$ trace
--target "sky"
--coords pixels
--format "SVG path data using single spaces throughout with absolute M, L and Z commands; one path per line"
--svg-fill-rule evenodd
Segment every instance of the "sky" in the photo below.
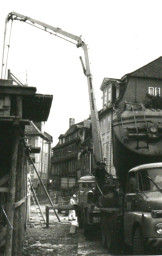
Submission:
M 125 75 L 143 66 L 161 56 L 162 52 L 162 0 L 45 0 L 6 0 L 1 2 L 0 15 L 0 60 L 2 60 L 3 44 L 3 39 L 5 24 L 5 19 L 10 12 L 16 12 L 48 24 L 54 27 L 58 27 L 77 36 L 82 36 L 83 41 L 88 45 L 88 49 L 91 72 L 93 77 L 93 83 L 98 111 L 102 108 L 102 93 L 100 89 L 102 82 L 105 77 L 119 79 Z M 12 31 L 9 52 L 8 63 L 8 67 L 11 71 L 21 82 L 37 88 L 37 93 L 53 95 L 53 100 L 48 120 L 44 126 L 44 130 L 48 133 L 53 136 L 53 146 L 57 144 L 59 135 L 65 133 L 69 126 L 69 118 L 75 118 L 76 123 L 85 120 L 90 114 L 90 110 L 88 92 L 87 79 L 83 72 L 79 56 L 84 57 L 83 50 L 68 42 L 29 25 L 23 22 L 18 21 L 14 21 L 12 27 Z

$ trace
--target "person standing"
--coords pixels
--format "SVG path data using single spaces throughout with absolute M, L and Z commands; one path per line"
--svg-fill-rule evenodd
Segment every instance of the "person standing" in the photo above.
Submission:
M 70 210 L 69 211 L 68 220 L 71 221 L 72 220 L 76 220 L 76 214 L 74 209 Z M 76 199 L 76 195 L 74 194 L 70 199 L 70 205 L 73 206 L 77 204 Z

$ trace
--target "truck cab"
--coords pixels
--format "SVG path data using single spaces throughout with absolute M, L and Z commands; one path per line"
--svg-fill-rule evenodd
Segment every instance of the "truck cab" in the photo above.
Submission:
M 130 170 L 128 174 L 126 189 L 124 197 L 123 219 L 124 237 L 125 242 L 133 248 L 133 254 L 144 254 L 146 249 L 153 249 L 153 250 L 162 248 L 162 163 L 152 163 L 138 166 Z
M 99 224 L 100 222 L 100 209 L 97 207 L 96 206 L 94 202 L 95 193 L 96 181 L 95 177 L 91 175 L 87 175 L 80 178 L 78 182 L 79 183 L 78 200 L 78 218 L 79 226 L 84 228 L 84 231 L 85 235 L 88 235 L 90 228 L 91 227 L 95 224 Z

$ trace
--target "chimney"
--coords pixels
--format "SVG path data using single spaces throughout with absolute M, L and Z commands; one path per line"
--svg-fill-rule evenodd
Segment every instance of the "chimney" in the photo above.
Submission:
M 73 125 L 75 124 L 75 119 L 73 118 L 69 118 L 69 128 Z

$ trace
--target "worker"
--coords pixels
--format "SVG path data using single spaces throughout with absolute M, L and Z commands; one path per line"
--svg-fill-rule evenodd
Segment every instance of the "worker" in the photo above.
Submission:
M 112 181 L 114 180 L 110 181 L 109 182 L 109 183 L 104 185 L 103 190 L 103 196 L 102 194 L 99 198 L 99 206 L 104 208 L 107 207 L 119 207 L 120 203 L 119 202 L 119 195 L 117 191 L 116 192 L 116 187 L 114 182 Z
M 68 219 L 69 221 L 74 220 L 76 220 L 76 213 L 74 209 L 70 210 L 69 209 L 69 214 Z M 70 199 L 70 204 L 71 206 L 75 206 L 77 203 L 77 199 L 75 193 Z
M 102 188 L 105 182 L 106 172 L 106 166 L 104 162 L 97 162 L 96 165 L 96 167 L 94 171 L 94 174 L 96 178 L 99 188 L 102 190 Z

